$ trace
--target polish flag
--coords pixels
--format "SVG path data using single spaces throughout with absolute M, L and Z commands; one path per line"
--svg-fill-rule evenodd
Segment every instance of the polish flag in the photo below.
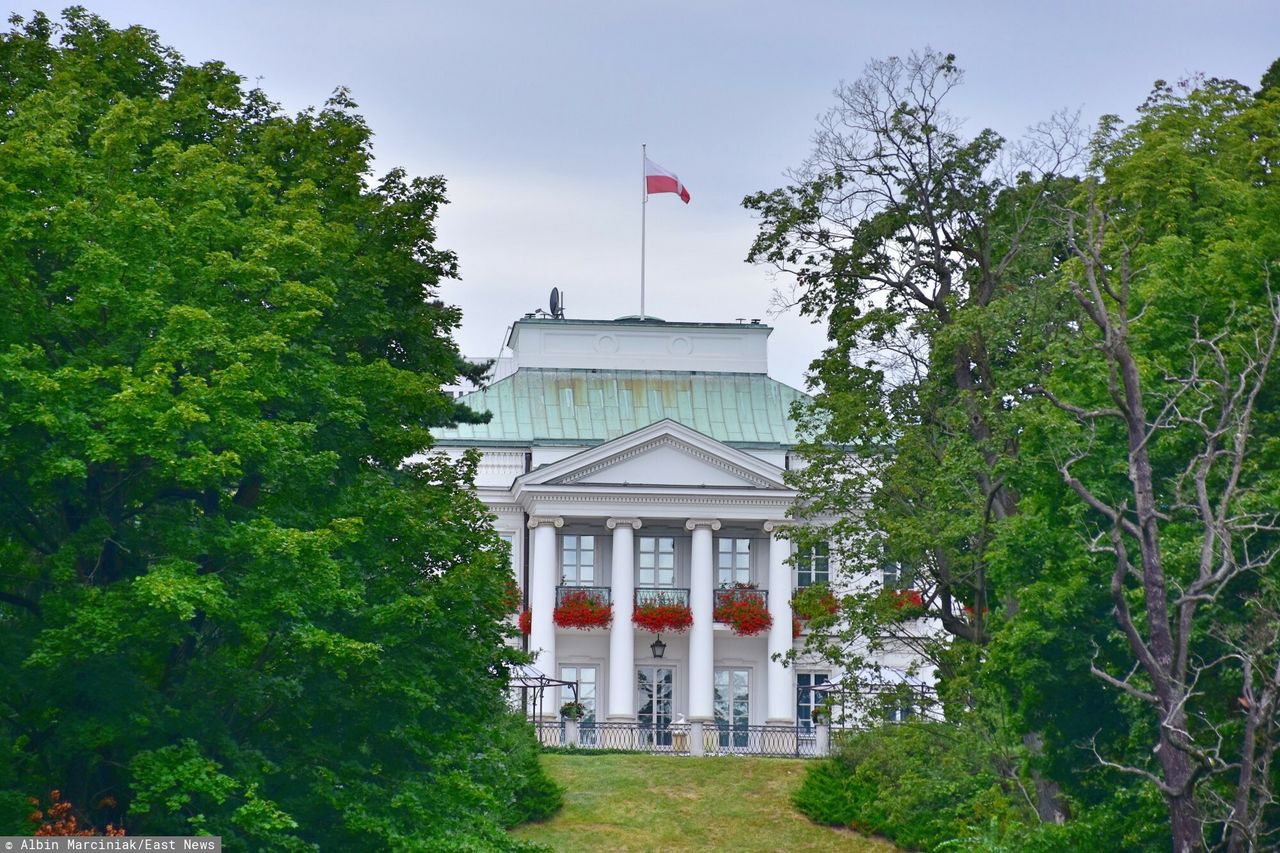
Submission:
M 676 175 L 653 162 L 646 157 L 644 161 L 645 165 L 646 194 L 669 193 L 677 193 L 683 202 L 689 203 L 691 197 L 687 189 L 680 181 Z

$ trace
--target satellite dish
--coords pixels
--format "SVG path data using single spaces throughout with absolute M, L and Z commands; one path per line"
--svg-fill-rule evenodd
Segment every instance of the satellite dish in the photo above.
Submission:
M 562 297 L 561 293 L 557 287 L 553 287 L 550 296 L 550 313 L 553 318 L 563 318 L 563 314 Z

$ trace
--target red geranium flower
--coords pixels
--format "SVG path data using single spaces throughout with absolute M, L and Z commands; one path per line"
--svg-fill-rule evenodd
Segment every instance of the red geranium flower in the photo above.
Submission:
M 563 628 L 589 629 L 608 626 L 612 619 L 612 606 L 586 590 L 574 590 L 565 592 L 553 615 L 553 619 L 556 625 Z
M 525 610 L 519 614 L 518 625 L 522 633 L 527 636 L 531 633 L 531 611 Z
M 731 589 L 718 596 L 718 602 L 714 612 L 714 620 L 729 625 L 733 633 L 739 636 L 754 636 L 768 630 L 772 624 L 772 618 L 766 606 L 764 597 L 754 590 L 746 589 Z
M 685 604 L 650 601 L 641 604 L 635 608 L 632 618 L 633 623 L 641 629 L 654 633 L 668 632 L 679 634 L 684 632 L 692 625 L 693 617 L 690 607 Z

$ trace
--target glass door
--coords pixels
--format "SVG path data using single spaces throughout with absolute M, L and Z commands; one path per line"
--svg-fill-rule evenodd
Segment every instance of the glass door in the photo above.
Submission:
M 721 748 L 738 748 L 745 749 L 748 745 L 748 728 L 750 716 L 750 669 L 725 668 L 714 670 L 714 708 L 715 720 L 719 733 Z
M 597 690 L 598 668 L 594 666 L 566 666 L 561 666 L 561 679 L 577 682 L 577 691 L 578 701 L 582 703 L 585 709 L 584 715 L 579 722 L 579 738 L 582 745 L 594 745 L 597 735 L 595 727 L 597 707 Z M 568 702 L 573 698 L 573 693 L 568 687 L 561 687 L 561 703 Z
M 638 666 L 637 671 L 637 691 L 638 723 L 641 730 L 641 737 L 655 746 L 671 746 L 671 725 L 673 713 L 673 669 L 669 667 L 653 666 Z

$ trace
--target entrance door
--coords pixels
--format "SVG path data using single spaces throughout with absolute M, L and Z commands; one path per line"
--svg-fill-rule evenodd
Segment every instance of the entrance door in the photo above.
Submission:
M 657 746 L 671 746 L 670 726 L 673 712 L 673 669 L 669 667 L 651 666 L 637 666 L 637 692 L 638 722 L 642 736 L 647 742 Z
M 725 668 L 714 670 L 714 713 L 720 739 L 720 748 L 746 748 L 748 744 L 748 732 L 750 705 L 750 669 Z

